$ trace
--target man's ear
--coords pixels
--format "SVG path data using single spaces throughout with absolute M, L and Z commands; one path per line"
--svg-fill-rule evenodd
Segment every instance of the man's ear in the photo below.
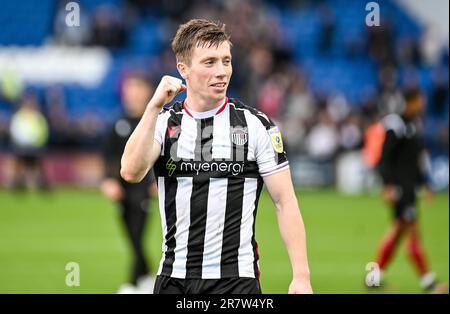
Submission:
M 185 64 L 181 62 L 178 62 L 177 65 L 177 69 L 181 77 L 185 80 L 188 78 L 189 74 L 189 67 Z

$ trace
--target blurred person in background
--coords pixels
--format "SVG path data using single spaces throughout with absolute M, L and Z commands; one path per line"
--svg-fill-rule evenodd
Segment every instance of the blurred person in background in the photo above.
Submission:
M 389 66 L 385 66 L 380 69 L 378 74 L 379 94 L 378 109 L 381 114 L 386 115 L 392 113 L 401 113 L 403 109 L 404 103 L 401 91 L 398 87 L 398 71 L 395 67 Z
M 339 133 L 340 141 L 340 145 L 343 150 L 347 151 L 356 150 L 360 148 L 363 140 L 363 135 L 361 129 L 361 120 L 360 116 L 356 113 L 352 112 L 345 119 L 340 127 Z
M 156 186 L 152 171 L 139 183 L 134 184 L 124 181 L 120 176 L 120 159 L 126 143 L 129 137 L 137 125 L 154 91 L 153 85 L 145 74 L 136 72 L 126 77 L 122 85 L 122 99 L 125 111 L 123 117 L 116 121 L 105 142 L 104 153 L 106 172 L 105 177 L 101 185 L 101 190 L 107 198 L 118 203 L 120 207 L 120 212 L 133 253 L 133 262 L 129 282 L 121 286 L 118 293 L 153 293 L 154 280 L 151 269 L 144 254 L 142 239 L 144 234 L 146 222 L 150 204 L 150 197 L 156 195 Z
M 404 91 L 405 106 L 401 114 L 390 114 L 384 117 L 382 121 L 385 130 L 385 137 L 381 152 L 381 157 L 378 166 L 384 185 L 382 196 L 392 209 L 394 218 L 392 225 L 383 240 L 378 252 L 377 262 L 381 271 L 381 279 L 403 236 L 407 238 L 407 247 L 408 253 L 421 279 L 420 285 L 426 292 L 443 292 L 448 289 L 445 284 L 438 284 L 435 274 L 431 271 L 426 259 L 420 236 L 418 221 L 416 188 L 425 184 L 427 200 L 431 199 L 432 195 L 431 189 L 427 183 L 427 157 L 420 134 L 420 127 L 418 123 L 418 118 L 422 114 L 425 104 L 424 96 L 418 88 L 411 88 Z
M 43 153 L 48 140 L 48 125 L 46 120 L 41 112 L 36 98 L 31 95 L 26 95 L 20 102 L 17 110 L 12 117 L 9 130 L 11 147 L 12 151 L 15 156 L 13 184 L 13 189 L 21 190 L 30 187 L 37 187 L 44 190 L 48 188 L 48 183 L 45 174 L 43 159 Z
M 430 102 L 431 107 L 430 110 L 432 115 L 437 118 L 443 118 L 446 112 L 446 106 L 448 107 L 449 88 L 448 81 L 446 77 L 445 69 L 441 66 L 439 66 L 434 70 L 433 77 L 433 85 L 431 91 L 431 97 Z
M 283 118 L 283 127 L 285 135 L 286 150 L 293 154 L 301 154 L 306 134 L 308 125 L 313 119 L 316 113 L 317 107 L 316 100 L 310 89 L 308 89 L 306 79 L 301 71 L 295 71 L 292 75 L 291 83 L 287 91 L 285 99 L 285 110 Z
M 332 119 L 327 111 L 324 110 L 319 113 L 319 118 L 317 124 L 313 126 L 306 138 L 306 149 L 309 156 L 314 159 L 321 162 L 327 162 L 332 161 L 336 157 L 336 153 L 339 147 L 339 137 L 338 130 L 335 123 Z
M 331 51 L 336 31 L 336 20 L 333 12 L 330 7 L 326 3 L 322 3 L 319 8 L 320 20 L 320 29 L 319 50 L 322 54 L 326 54 Z
M 96 46 L 101 46 L 111 48 L 119 48 L 124 46 L 128 37 L 128 30 L 123 18 L 123 13 L 116 6 L 104 4 L 99 6 L 93 13 L 91 36 L 89 44 Z

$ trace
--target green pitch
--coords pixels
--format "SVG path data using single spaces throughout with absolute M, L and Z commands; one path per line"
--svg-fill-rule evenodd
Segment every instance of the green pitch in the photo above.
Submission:
M 103 198 L 99 192 L 70 189 L 59 189 L 47 194 L 40 194 L 36 192 L 18 194 L 5 190 L 0 190 L 0 293 L 115 293 L 128 276 L 129 250 L 115 205 Z M 309 257 L 313 288 L 316 293 L 367 293 L 364 283 L 366 264 L 373 260 L 378 243 L 388 224 L 390 216 L 382 201 L 374 194 L 354 197 L 343 196 L 333 191 L 299 192 L 298 197 L 307 229 Z M 263 192 L 258 213 L 257 234 L 261 257 L 260 265 L 263 293 L 286 293 L 290 280 L 291 271 L 288 257 L 279 234 L 274 208 L 267 193 Z M 429 261 L 441 280 L 448 282 L 449 258 L 449 215 L 448 194 L 441 194 L 430 204 L 422 204 L 420 212 L 421 227 Z M 387 283 L 386 293 L 420 293 L 417 277 L 409 262 L 403 245 L 386 275 Z M 153 269 L 157 269 L 161 253 L 161 231 L 159 214 L 154 201 L 146 234 L 146 245 Z M 76 262 L 80 267 L 80 287 L 67 287 L 65 265 L 70 262 Z

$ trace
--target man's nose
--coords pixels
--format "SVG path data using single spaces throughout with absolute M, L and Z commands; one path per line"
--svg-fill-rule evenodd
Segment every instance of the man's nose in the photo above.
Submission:
M 223 64 L 219 62 L 217 66 L 216 73 L 216 75 L 215 76 L 219 78 L 219 77 L 222 78 L 226 76 L 226 73 L 225 68 Z

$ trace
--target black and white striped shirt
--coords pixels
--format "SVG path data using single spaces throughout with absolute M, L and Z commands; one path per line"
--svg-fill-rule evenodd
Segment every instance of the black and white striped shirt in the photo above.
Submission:
M 163 109 L 158 117 L 155 130 L 155 140 L 161 144 L 161 155 L 155 164 L 154 169 L 158 184 L 159 202 L 163 232 L 163 256 L 157 274 L 176 278 L 199 279 L 214 279 L 234 277 L 259 278 L 258 247 L 255 237 L 255 221 L 258 203 L 263 183 L 262 177 L 289 168 L 279 130 L 266 115 L 233 99 L 227 99 L 223 105 L 211 111 L 195 113 L 190 111 L 183 103 L 178 102 L 169 108 Z

